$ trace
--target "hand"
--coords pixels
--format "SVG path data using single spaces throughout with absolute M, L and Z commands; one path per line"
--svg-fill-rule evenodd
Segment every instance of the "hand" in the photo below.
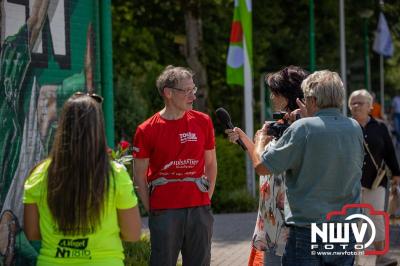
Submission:
M 300 112 L 299 110 L 299 112 L 301 117 L 303 118 L 304 117 L 308 117 L 306 106 L 304 102 L 298 98 L 297 97 L 296 102 L 299 107 Z
M 289 124 L 293 123 L 295 121 L 301 117 L 302 117 L 301 110 L 299 109 L 297 109 L 293 111 L 289 113 L 288 112 L 285 116 L 285 120 L 286 118 L 289 122 Z
M 273 136 L 269 136 L 267 133 L 269 124 L 267 123 L 265 123 L 262 128 L 256 132 L 254 139 L 256 148 L 259 150 L 264 148 L 273 138 Z
M 236 142 L 239 138 L 239 133 L 235 131 L 232 129 L 226 129 L 225 132 L 228 136 L 228 140 L 233 143 L 237 143 Z
M 226 129 L 225 132 L 228 136 L 228 140 L 233 143 L 234 143 L 242 137 L 240 136 L 244 136 L 246 134 L 239 128 L 236 127 L 232 129 Z

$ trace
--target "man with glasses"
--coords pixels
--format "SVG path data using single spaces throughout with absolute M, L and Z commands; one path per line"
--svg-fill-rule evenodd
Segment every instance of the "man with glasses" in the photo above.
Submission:
M 159 76 L 156 83 L 158 90 L 164 101 L 165 107 L 137 127 L 134 139 L 134 150 L 133 155 L 135 159 L 134 170 L 135 183 L 145 208 L 149 213 L 149 223 L 151 242 L 151 252 L 150 265 L 175 266 L 180 251 L 183 259 L 183 265 L 210 265 L 211 253 L 211 242 L 213 219 L 210 208 L 210 201 L 214 190 L 217 171 L 214 130 L 210 116 L 192 109 L 197 89 L 193 81 L 193 74 L 191 70 L 181 67 L 168 66 Z

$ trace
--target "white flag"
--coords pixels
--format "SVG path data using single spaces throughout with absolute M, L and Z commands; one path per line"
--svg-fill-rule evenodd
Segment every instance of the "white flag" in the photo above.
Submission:
M 390 57 L 394 54 L 393 53 L 394 50 L 391 36 L 387 22 L 382 12 L 381 11 L 380 15 L 377 29 L 373 46 L 373 50 L 377 53 L 386 57 Z

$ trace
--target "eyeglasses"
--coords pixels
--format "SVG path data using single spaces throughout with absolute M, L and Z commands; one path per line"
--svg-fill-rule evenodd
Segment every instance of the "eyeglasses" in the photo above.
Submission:
M 185 96 L 189 96 L 191 94 L 196 94 L 196 93 L 198 89 L 196 86 L 192 88 L 183 89 L 171 87 L 171 89 L 172 89 L 176 90 L 185 94 Z
M 74 93 L 74 96 L 80 97 L 81 96 L 85 96 L 85 95 L 90 97 L 96 101 L 97 102 L 101 104 L 103 101 L 104 100 L 103 97 L 97 94 L 91 93 L 78 92 Z
M 352 102 L 351 101 L 350 106 L 355 106 L 356 105 L 361 106 L 367 103 L 368 102 Z

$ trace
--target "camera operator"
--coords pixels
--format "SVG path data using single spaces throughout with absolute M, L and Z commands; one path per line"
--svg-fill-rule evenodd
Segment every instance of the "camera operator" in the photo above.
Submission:
M 305 105 L 300 103 L 301 107 L 307 111 L 308 117 L 295 121 L 284 133 L 276 144 L 263 151 L 265 146 L 272 138 L 266 134 L 268 124 L 256 133 L 255 145 L 247 145 L 248 141 L 243 141 L 246 145 L 256 171 L 259 175 L 286 173 L 287 198 L 284 209 L 285 215 L 285 223 L 290 227 L 290 231 L 282 261 L 282 265 L 354 265 L 354 255 L 333 255 L 311 254 L 311 223 L 323 223 L 327 214 L 332 211 L 339 210 L 346 204 L 359 203 L 361 188 L 360 184 L 364 151 L 362 130 L 355 120 L 343 116 L 339 110 L 342 106 L 345 93 L 342 82 L 337 73 L 325 70 L 315 72 L 306 78 L 301 85 L 305 98 Z M 350 253 L 354 250 L 355 236 L 350 232 L 350 242 L 345 249 L 339 245 L 335 245 L 331 251 L 346 251 Z M 349 209 L 346 215 L 358 213 L 359 209 Z M 241 139 L 245 138 L 244 133 L 235 127 L 234 131 L 238 132 Z M 341 221 L 340 217 L 334 221 Z
M 248 265 L 259 265 L 263 260 L 265 265 L 281 265 L 281 260 L 286 242 L 288 233 L 288 229 L 284 224 L 284 216 L 283 203 L 286 197 L 285 193 L 286 189 L 284 173 L 275 175 L 262 175 L 259 180 L 260 193 L 258 214 L 252 241 L 252 248 Z M 298 107 L 295 99 L 303 99 L 303 93 L 301 86 L 301 82 L 309 75 L 306 71 L 299 67 L 295 66 L 288 66 L 275 73 L 269 74 L 265 77 L 265 81 L 271 92 L 271 99 L 274 111 L 280 111 L 274 114 L 274 119 L 279 119 L 279 121 L 273 123 L 271 134 L 275 137 L 268 145 L 274 145 L 274 144 L 291 122 L 289 121 L 290 114 Z M 226 130 L 230 141 L 235 141 L 239 138 L 239 134 L 230 129 Z M 251 141 L 247 137 L 247 142 L 254 145 Z

